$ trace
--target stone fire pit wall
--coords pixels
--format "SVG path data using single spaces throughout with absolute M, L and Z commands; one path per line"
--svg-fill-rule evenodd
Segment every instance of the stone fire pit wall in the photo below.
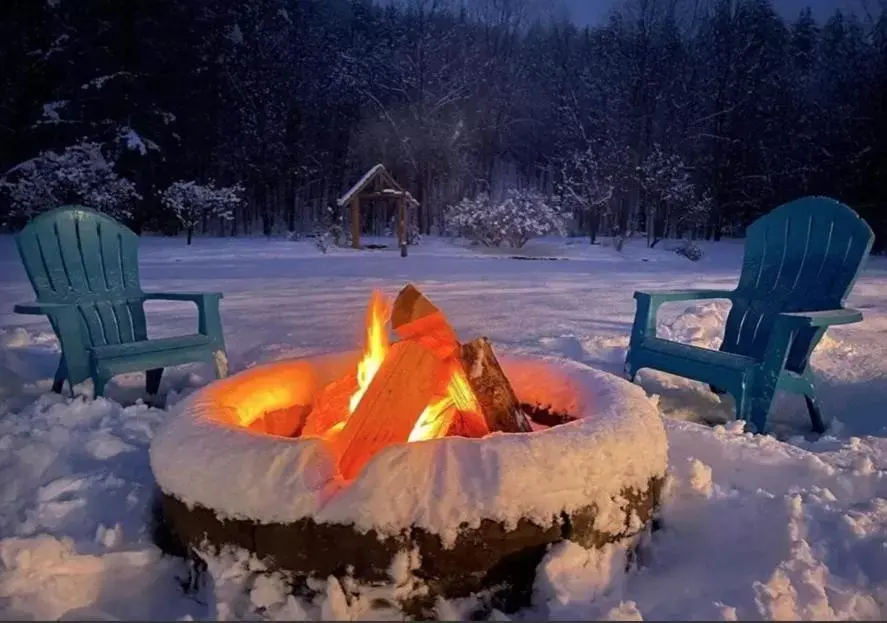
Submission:
M 316 389 L 354 368 L 356 352 L 307 360 L 284 361 L 257 367 L 212 384 L 189 397 L 156 436 L 151 447 L 151 466 L 162 492 L 162 509 L 166 528 L 181 545 L 193 549 L 231 544 L 249 549 L 275 569 L 291 572 L 296 581 L 350 575 L 362 583 L 390 583 L 389 570 L 398 551 L 418 551 L 420 563 L 413 573 L 429 585 L 428 599 L 462 597 L 485 590 L 500 595 L 499 608 L 514 609 L 528 603 L 536 568 L 549 545 L 566 538 L 592 548 L 643 533 L 653 518 L 667 465 L 667 441 L 658 411 L 643 390 L 621 379 L 574 362 L 554 359 L 500 358 L 520 400 L 577 416 L 575 421 L 528 434 L 494 434 L 482 439 L 446 438 L 388 447 L 376 455 L 353 482 L 342 482 L 326 444 L 318 438 L 285 438 L 260 434 L 229 424 L 238 405 L 258 403 L 256 391 L 278 408 L 309 403 Z

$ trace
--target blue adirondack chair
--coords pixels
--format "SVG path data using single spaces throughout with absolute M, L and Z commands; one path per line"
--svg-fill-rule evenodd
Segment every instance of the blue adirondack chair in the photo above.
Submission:
M 825 432 L 825 423 L 816 398 L 814 379 L 809 366 L 809 356 L 829 326 L 862 321 L 861 311 L 843 308 L 845 301 L 865 263 L 873 242 L 873 231 L 850 207 L 825 197 L 806 197 L 783 205 L 757 220 L 748 229 L 743 263 L 738 286 L 731 291 L 703 290 L 635 292 L 636 311 L 625 368 L 626 374 L 632 382 L 641 368 L 651 368 L 707 383 L 717 393 L 729 392 L 735 399 L 737 417 L 750 423 L 758 433 L 764 431 L 774 394 L 779 389 L 804 396 L 815 432 Z M 659 307 L 666 302 L 728 298 L 732 303 L 719 351 L 656 338 L 656 317 Z
M 14 309 L 17 313 L 47 316 L 61 344 L 62 354 L 54 379 L 53 391 L 60 393 L 67 378 L 73 396 L 73 386 L 89 378 L 93 379 L 95 396 L 103 395 L 106 383 L 116 374 L 146 370 L 146 389 L 149 394 L 157 394 L 164 367 L 199 361 L 211 362 L 219 379 L 227 374 L 227 360 L 219 312 L 220 293 L 146 293 L 141 290 L 138 260 L 138 238 L 134 232 L 107 216 L 81 206 L 64 206 L 36 217 L 16 237 L 19 253 L 36 295 L 36 302 L 16 305 Z M 149 300 L 193 301 L 198 307 L 198 329 L 197 334 L 148 340 L 144 302 Z

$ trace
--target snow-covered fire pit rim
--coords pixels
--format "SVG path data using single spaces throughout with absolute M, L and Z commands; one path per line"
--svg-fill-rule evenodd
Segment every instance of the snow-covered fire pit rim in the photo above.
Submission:
M 308 516 L 318 523 L 352 524 L 359 530 L 395 535 L 411 527 L 425 528 L 452 543 L 464 523 L 476 528 L 484 518 L 513 525 L 522 517 L 543 526 L 550 525 L 554 516 L 597 504 L 601 522 L 608 514 L 607 507 L 627 489 L 646 490 L 651 479 L 664 476 L 667 464 L 667 436 L 655 405 L 641 389 L 620 378 L 573 361 L 544 357 L 500 356 L 500 361 L 522 402 L 545 405 L 578 416 L 576 421 L 528 434 L 493 434 L 481 439 L 450 437 L 388 447 L 374 456 L 355 480 L 344 483 L 337 475 L 335 461 L 325 442 L 317 438 L 281 438 L 225 424 L 219 414 L 232 407 L 224 400 L 249 400 L 249 393 L 225 392 L 265 373 L 293 379 L 292 404 L 308 404 L 316 388 L 346 373 L 357 362 L 358 353 L 342 353 L 306 359 L 284 360 L 255 367 L 201 389 L 182 402 L 155 436 L 150 449 L 151 468 L 162 491 L 187 503 L 213 509 L 220 518 L 246 519 L 261 523 L 291 523 Z

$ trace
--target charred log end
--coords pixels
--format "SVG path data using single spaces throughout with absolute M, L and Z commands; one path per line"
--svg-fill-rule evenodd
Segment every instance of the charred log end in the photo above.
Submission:
M 513 527 L 486 518 L 476 529 L 464 526 L 452 547 L 446 548 L 440 536 L 421 528 L 414 528 L 406 535 L 382 537 L 376 531 L 360 532 L 351 525 L 319 523 L 308 517 L 289 524 L 263 524 L 253 521 L 220 518 L 213 510 L 198 506 L 190 507 L 173 496 L 161 493 L 162 530 L 155 531 L 164 540 L 157 544 L 167 553 L 178 555 L 207 546 L 216 549 L 229 545 L 242 547 L 254 553 L 272 569 L 289 572 L 293 579 L 293 592 L 305 594 L 307 578 L 350 577 L 367 584 L 388 583 L 391 564 L 398 552 L 417 548 L 422 561 L 415 573 L 430 588 L 426 595 L 407 599 L 398 605 L 412 617 L 432 618 L 436 597 L 458 598 L 480 593 L 488 594 L 488 606 L 508 613 L 531 604 L 536 570 L 551 545 L 567 538 L 589 548 L 599 548 L 633 535 L 637 530 L 631 519 L 634 513 L 646 528 L 653 521 L 660 501 L 663 478 L 652 478 L 645 491 L 626 489 L 620 494 L 625 500 L 625 530 L 617 534 L 602 533 L 593 527 L 597 509 L 592 505 L 554 518 L 551 525 L 544 527 L 523 518 Z

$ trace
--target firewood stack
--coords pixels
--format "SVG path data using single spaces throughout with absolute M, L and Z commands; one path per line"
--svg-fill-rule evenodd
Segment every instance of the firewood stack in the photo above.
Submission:
M 532 431 L 530 423 L 498 361 L 489 340 L 483 337 L 462 344 L 445 315 L 411 283 L 401 290 L 391 307 L 390 326 L 399 340 L 391 345 L 356 407 L 349 415 L 349 402 L 359 388 L 358 375 L 355 371 L 330 383 L 319 391 L 301 430 L 301 436 L 319 436 L 327 439 L 339 457 L 340 472 L 345 479 L 353 478 L 371 457 L 386 446 L 446 436 L 481 437 L 493 432 L 522 433 Z

